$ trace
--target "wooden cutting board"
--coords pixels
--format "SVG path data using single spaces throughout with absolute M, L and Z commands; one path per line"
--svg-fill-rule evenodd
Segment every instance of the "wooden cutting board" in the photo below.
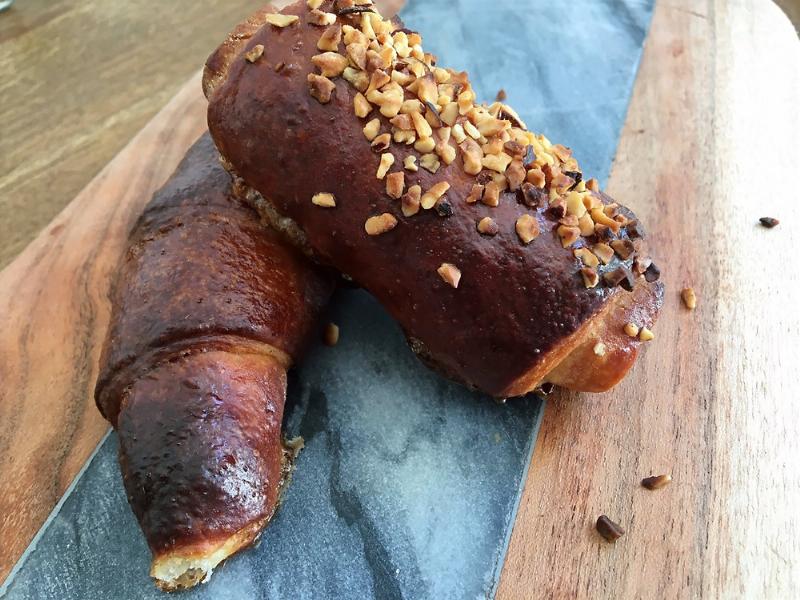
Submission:
M 660 0 L 656 12 L 609 191 L 646 217 L 668 289 L 666 305 L 653 342 L 628 379 L 613 392 L 597 396 L 560 394 L 548 405 L 497 596 L 510 599 L 550 595 L 560 597 L 790 597 L 800 595 L 800 519 L 794 509 L 800 500 L 800 480 L 794 475 L 800 458 L 800 420 L 792 401 L 799 396 L 792 385 L 800 369 L 800 277 L 794 263 L 800 212 L 793 184 L 800 164 L 800 45 L 790 24 L 770 1 Z M 97 362 L 108 319 L 107 290 L 130 225 L 203 128 L 205 106 L 196 76 L 0 276 L 0 579 L 4 578 L 107 430 L 91 399 Z M 628 533 L 612 547 L 595 535 L 592 523 L 603 512 L 623 525 Z M 671 473 L 676 482 L 658 493 L 642 490 L 638 480 L 653 473 Z M 691 313 L 680 306 L 679 290 L 688 284 L 697 289 L 699 309 Z M 771 231 L 757 225 L 760 216 L 775 216 L 784 222 Z

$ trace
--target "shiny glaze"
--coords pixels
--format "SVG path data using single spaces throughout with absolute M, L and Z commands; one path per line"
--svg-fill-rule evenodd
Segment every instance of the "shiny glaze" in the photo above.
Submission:
M 112 320 L 100 366 L 100 375 L 95 394 L 99 408 L 119 432 L 121 468 L 128 498 L 155 556 L 176 550 L 200 553 L 245 527 L 264 522 L 275 510 L 282 473 L 281 420 L 285 398 L 286 368 L 297 355 L 333 288 L 330 278 L 312 268 L 308 261 L 260 223 L 259 217 L 232 192 L 231 178 L 224 170 L 207 133 L 196 142 L 168 183 L 156 194 L 131 233 L 130 248 L 122 264 L 112 299 Z
M 436 173 L 405 171 L 406 188 L 417 183 L 425 190 L 443 179 L 451 184 L 447 195 L 456 212 L 446 219 L 429 210 L 407 219 L 401 214 L 399 202 L 386 196 L 385 182 L 375 178 L 379 159 L 361 133 L 365 121 L 353 116 L 354 89 L 341 78 L 335 79 L 336 89 L 330 104 L 322 105 L 309 94 L 306 75 L 315 71 L 311 63 L 322 29 L 306 24 L 306 3 L 298 2 L 282 12 L 300 15 L 300 23 L 286 28 L 244 26 L 208 59 L 204 82 L 209 100 L 209 128 L 220 150 L 244 179 L 302 227 L 317 258 L 347 274 L 374 294 L 400 323 L 419 355 L 447 375 L 498 397 L 530 390 L 518 383 L 529 378 L 534 387 L 552 366 L 552 353 L 613 297 L 627 292 L 602 286 L 585 290 L 571 249 L 563 248 L 554 231 L 558 224 L 541 209 L 536 214 L 542 234 L 528 246 L 521 245 L 514 228 L 517 217 L 531 211 L 517 201 L 515 194 L 504 193 L 497 208 L 463 202 L 476 179 L 463 173 L 460 159 Z M 367 217 L 390 211 L 400 224 L 388 234 L 370 238 L 363 229 Z M 458 289 L 452 289 L 439 278 L 437 269 L 444 261 L 458 265 L 463 275 Z M 501 232 L 491 239 L 476 233 L 476 222 L 486 215 L 494 218 Z M 310 202 L 317 192 L 332 192 L 338 201 L 335 209 L 319 209 Z M 265 45 L 264 58 L 253 65 L 238 54 L 257 44 Z M 404 145 L 392 144 L 396 171 L 401 170 L 404 157 L 413 153 Z M 657 312 L 659 287 L 644 283 L 652 300 L 650 323 Z M 385 118 L 381 131 L 391 131 Z
M 217 544 L 249 524 L 270 517 L 276 505 L 282 473 L 281 421 L 285 397 L 286 373 L 284 367 L 268 356 L 213 351 L 188 356 L 160 365 L 135 382 L 126 394 L 117 427 L 120 441 L 120 463 L 128 500 L 144 532 L 150 547 L 155 556 L 190 545 L 197 550 Z

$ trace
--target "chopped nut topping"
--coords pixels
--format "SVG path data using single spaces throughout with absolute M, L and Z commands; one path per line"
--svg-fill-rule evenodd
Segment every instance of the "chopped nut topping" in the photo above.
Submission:
M 356 115 L 360 119 L 362 119 L 372 112 L 372 106 L 367 100 L 361 92 L 357 92 L 353 101 L 353 109 Z
M 521 160 L 513 160 L 509 165 L 505 173 L 507 180 L 508 180 L 509 190 L 513 192 L 520 188 L 526 177 L 526 172 L 522 164 Z
M 581 236 L 597 242 L 592 248 L 581 247 L 574 250 L 584 269 L 584 283 L 591 288 L 599 284 L 598 266 L 613 262 L 615 250 L 622 260 L 633 258 L 632 270 L 621 267 L 601 276 L 610 285 L 633 289 L 635 274 L 653 282 L 659 275 L 657 267 L 638 255 L 632 241 L 643 236 L 640 225 L 619 212 L 617 204 L 604 205 L 596 179 L 586 180 L 570 149 L 550 142 L 544 135 L 531 133 L 515 110 L 503 103 L 504 93 L 492 105 L 479 104 L 466 74 L 436 67 L 436 58 L 423 50 L 421 36 L 384 19 L 373 7 L 372 0 L 335 0 L 328 14 L 321 0 L 309 0 L 309 23 L 328 25 L 316 45 L 323 52 L 312 59 L 322 75 L 308 78 L 311 92 L 321 103 L 329 102 L 336 86 L 328 79 L 341 75 L 357 92 L 352 103 L 355 116 L 365 119 L 376 111 L 391 122 L 390 132 L 381 132 L 381 119 L 372 119 L 364 126 L 363 133 L 376 152 L 383 153 L 376 177 L 386 180 L 387 195 L 400 199 L 406 217 L 417 213 L 421 206 L 445 217 L 453 213 L 453 203 L 441 194 L 432 193 L 439 184 L 424 194 L 417 184 L 405 192 L 405 172 L 419 172 L 419 167 L 436 174 L 442 165 L 461 164 L 464 172 L 475 177 L 475 183 L 465 201 L 471 205 L 479 200 L 488 206 L 498 206 L 502 191 L 516 193 L 517 202 L 535 210 L 545 209 L 547 218 L 558 222 L 557 233 L 565 249 L 577 243 Z M 537 217 L 531 214 L 520 217 L 514 227 L 523 243 L 529 243 L 539 232 Z M 418 155 L 404 153 L 403 171 L 388 173 L 395 160 L 388 151 L 392 143 L 412 146 Z M 494 221 L 487 217 L 478 221 L 479 231 L 487 236 Z M 333 11 L 347 24 L 339 25 L 332 21 Z
M 461 277 L 461 272 L 455 265 L 448 263 L 443 263 L 437 270 L 440 277 L 449 285 L 454 288 L 458 288 Z
M 326 29 L 317 44 L 317 48 L 322 51 L 337 51 L 342 37 L 342 28 L 338 25 L 332 25 Z
M 605 226 L 615 233 L 618 233 L 621 227 L 620 223 L 611 218 L 600 208 L 596 208 L 590 211 L 593 221 L 597 224 Z
M 418 185 L 413 185 L 408 190 L 406 194 L 404 194 L 401 200 L 403 213 L 405 217 L 410 217 L 418 213 L 420 209 L 421 187 Z
M 594 355 L 601 356 L 601 357 L 605 355 L 607 350 L 606 345 L 602 342 L 598 342 L 593 348 Z
M 413 130 L 413 124 L 410 115 L 401 113 L 396 116 L 389 121 L 395 127 L 402 130 Z
M 651 263 L 649 267 L 648 266 L 644 274 L 644 276 L 646 281 L 651 283 L 657 281 L 660 277 L 660 270 L 655 263 Z
M 367 91 L 368 94 L 373 91 L 380 90 L 384 85 L 388 84 L 391 80 L 390 76 L 380 69 L 373 72 L 370 78 L 370 82 Z
M 623 329 L 625 334 L 633 338 L 637 337 L 639 334 L 639 328 L 636 324 L 632 323 L 627 323 Z
M 610 245 L 603 243 L 597 243 L 592 248 L 593 253 L 597 256 L 604 265 L 608 265 L 613 259 L 614 255 L 614 251 Z
M 375 236 L 383 234 L 395 228 L 397 224 L 397 220 L 391 213 L 384 213 L 380 215 L 368 218 L 364 226 L 367 234 L 371 236 Z
M 317 9 L 312 9 L 309 13 L 307 21 L 309 24 L 319 26 L 329 26 L 336 23 L 336 15 L 331 13 L 324 12 Z
M 578 225 L 582 236 L 586 237 L 590 236 L 594 234 L 594 227 L 595 225 L 590 215 L 588 213 L 580 217 Z
M 456 150 L 453 146 L 446 142 L 442 142 L 439 144 L 437 144 L 436 149 L 437 153 L 446 165 L 452 164 L 455 160 L 457 156 Z
M 663 475 L 652 476 L 642 479 L 641 484 L 644 487 L 649 490 L 656 490 L 664 488 L 672 482 L 672 477 L 668 474 Z
M 347 63 L 347 58 L 336 52 L 324 52 L 311 57 L 311 61 L 320 71 L 324 77 L 337 77 L 343 73 Z
M 473 184 L 472 188 L 469 194 L 465 200 L 466 204 L 473 204 L 477 202 L 482 199 L 484 191 L 484 186 L 480 184 Z
M 405 177 L 404 172 L 400 171 L 398 172 L 391 173 L 386 176 L 386 189 L 387 193 L 391 198 L 400 199 L 403 194 L 405 183 Z
M 505 173 L 506 169 L 512 161 L 511 157 L 504 153 L 497 155 L 485 155 L 481 160 L 482 166 L 488 169 L 501 173 Z
M 369 78 L 365 72 L 354 69 L 351 67 L 346 67 L 343 73 L 342 77 L 356 89 L 362 93 L 366 91 L 369 84 Z
M 686 288 L 682 290 L 681 295 L 683 301 L 687 309 L 692 310 L 696 309 L 697 303 L 697 298 L 695 292 L 692 288 Z
M 372 141 L 376 138 L 379 132 L 381 123 L 379 118 L 374 118 L 365 125 L 363 132 L 368 141 Z
M 499 205 L 499 195 L 501 190 L 499 185 L 495 181 L 491 181 L 486 184 L 481 201 L 485 206 L 495 207 Z
M 639 333 L 639 339 L 644 342 L 653 340 L 655 337 L 654 333 L 644 326 Z
M 287 15 L 275 13 L 265 14 L 265 21 L 270 24 L 279 28 L 283 28 L 291 25 L 299 21 L 299 17 L 295 15 Z
M 313 74 L 308 74 L 307 78 L 311 95 L 321 103 L 324 104 L 329 103 L 332 95 L 335 88 L 335 84 L 331 80 L 324 76 L 317 75 L 312 73 Z
M 595 268 L 584 267 L 580 271 L 586 288 L 593 288 L 597 286 L 599 282 L 599 275 Z
M 379 135 L 374 138 L 371 144 L 372 150 L 376 152 L 382 152 L 390 147 L 392 138 L 389 133 L 385 133 Z
M 430 125 L 420 113 L 414 112 L 416 113 L 411 113 L 411 118 L 414 126 L 420 138 L 430 138 L 433 133 L 432 129 Z
M 323 335 L 323 343 L 327 346 L 332 347 L 338 344 L 339 336 L 339 328 L 336 324 L 332 323 L 328 323 L 325 327 Z
M 580 236 L 580 229 L 576 227 L 561 225 L 557 228 L 557 233 L 560 238 L 563 247 L 567 248 L 576 242 Z
M 596 522 L 596 529 L 601 536 L 608 542 L 613 543 L 625 534 L 624 529 L 604 515 L 601 515 Z
M 632 270 L 638 275 L 643 275 L 652 263 L 651 259 L 644 257 L 637 256 L 632 263 Z
M 538 237 L 540 233 L 538 222 L 534 217 L 529 214 L 522 214 L 517 220 L 515 226 L 516 232 L 522 243 L 526 245 Z
M 766 228 L 772 228 L 780 224 L 780 220 L 770 217 L 763 217 L 758 220 L 762 226 Z
M 395 162 L 395 157 L 390 153 L 383 153 L 381 156 L 379 167 L 376 175 L 377 179 L 383 179 L 388 171 Z
M 423 209 L 431 209 L 436 204 L 437 200 L 443 196 L 450 188 L 450 183 L 442 181 L 435 184 L 425 193 L 421 196 L 421 205 Z
M 526 147 L 514 140 L 504 142 L 503 146 L 503 150 L 515 159 L 520 159 L 520 163 L 522 166 L 522 160 L 524 156 L 526 151 Z
M 582 261 L 585 266 L 590 267 L 597 267 L 599 263 L 598 257 L 593 254 L 588 248 L 580 248 L 573 251 L 574 256 Z
M 251 49 L 245 53 L 244 57 L 246 61 L 250 63 L 254 63 L 260 58 L 261 58 L 264 52 L 264 46 L 261 44 L 257 44 Z
M 467 138 L 459 146 L 463 154 L 464 171 L 468 174 L 473 175 L 477 175 L 483 169 L 483 165 L 482 161 L 483 157 L 483 152 L 479 145 L 474 140 Z
M 543 171 L 539 168 L 535 168 L 528 171 L 527 174 L 526 180 L 533 185 L 540 189 L 546 187 L 546 177 Z
M 603 277 L 608 286 L 611 287 L 621 286 L 628 291 L 632 291 L 634 282 L 631 272 L 627 269 L 623 267 L 620 267 L 609 272 L 604 273 Z
M 312 197 L 312 202 L 314 205 L 326 208 L 332 208 L 336 206 L 335 198 L 333 194 L 324 192 L 316 194 Z
M 547 194 L 542 190 L 527 182 L 522 184 L 518 194 L 519 201 L 531 208 L 539 208 L 544 207 L 547 203 Z
M 633 254 L 635 250 L 633 243 L 629 240 L 620 239 L 612 241 L 610 245 L 621 259 L 625 260 Z
M 409 171 L 414 172 L 418 172 L 418 167 L 416 163 L 416 157 L 413 155 L 408 155 L 404 160 L 404 168 Z
M 477 226 L 477 230 L 482 234 L 489 236 L 494 236 L 499 232 L 499 228 L 495 221 L 490 217 L 484 217 L 478 221 Z
M 438 158 L 435 154 L 430 153 L 424 154 L 420 157 L 420 166 L 432 173 L 436 173 L 440 167 L 440 163 Z

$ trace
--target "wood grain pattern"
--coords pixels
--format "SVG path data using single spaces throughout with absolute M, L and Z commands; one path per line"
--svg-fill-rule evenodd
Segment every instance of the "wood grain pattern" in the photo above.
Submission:
M 99 355 L 109 318 L 108 288 L 119 257 L 126 246 L 129 229 L 154 191 L 167 179 L 189 146 L 204 131 L 206 104 L 201 92 L 199 72 L 97 177 L 55 219 L 0 276 L 0 472 L 0 582 L 7 574 L 109 427 L 94 405 L 93 392 Z
M 800 161 L 800 44 L 789 22 L 772 3 L 762 0 L 659 0 L 611 180 L 609 192 L 645 218 L 669 291 L 655 340 L 626 381 L 616 390 L 600 396 L 561 395 L 547 406 L 497 598 L 800 598 L 800 481 L 796 472 L 800 459 L 800 420 L 795 402 L 800 346 L 800 272 L 792 264 L 800 206 L 794 194 L 778 191 L 786 177 L 796 178 Z M 628 531 L 615 545 L 606 544 L 593 529 L 598 515 L 607 514 Z M 670 472 L 675 483 L 659 492 L 640 488 L 641 477 Z M 688 284 L 696 289 L 700 303 L 693 314 L 682 307 L 678 291 Z M 782 219 L 780 227 L 768 231 L 757 224 L 762 215 Z
M 660 0 L 609 190 L 642 214 L 651 226 L 671 293 L 654 342 L 630 378 L 614 392 L 600 396 L 560 397 L 549 404 L 500 586 L 499 598 L 560 597 L 797 597 L 800 524 L 794 508 L 800 501 L 800 485 L 792 473 L 800 457 L 800 425 L 793 413 L 793 377 L 797 371 L 800 287 L 792 262 L 799 202 L 781 184 L 796 177 L 799 156 L 800 52 L 796 36 L 775 6 L 765 0 Z M 130 223 L 203 127 L 204 105 L 194 79 L 0 276 L 0 564 L 2 580 L 107 428 L 90 399 L 99 351 L 108 317 L 107 286 Z M 0 198 L 4 235 L 23 226 L 9 216 L 51 193 L 66 203 L 63 190 L 78 187 L 106 160 L 126 129 L 170 94 L 138 97 L 142 68 L 125 62 L 125 66 L 106 82 L 118 97 L 108 110 L 139 106 L 121 128 L 112 120 L 59 125 L 70 112 L 26 94 L 27 111 L 0 108 L 2 123 L 24 122 L 33 143 L 13 126 L 0 143 L 0 172 Z M 9 29 L 0 19 L 0 45 L 15 31 L 31 44 L 38 26 L 57 40 L 56 22 L 70 19 L 71 4 L 56 0 L 28 30 Z M 599 540 L 591 527 L 601 512 L 621 522 L 629 532 L 613 547 Z M 641 476 L 670 471 L 676 483 L 657 493 L 639 488 Z M 701 303 L 695 314 L 684 311 L 676 294 L 685 283 L 697 288 Z M 8 54 L 0 52 L 0 91 L 6 99 L 7 84 Z M 767 231 L 754 224 L 765 214 L 783 219 L 779 228 Z M 0 244 L 7 257 L 20 239 L 15 233 Z M 19 166 L 41 149 L 43 159 L 32 166 Z M 197 65 L 197 52 L 186 51 L 187 64 Z M 113 53 L 114 39 L 97 46 Z M 69 80 L 63 81 L 58 93 L 69 94 Z M 176 86 L 175 74 L 163 85 Z
M 46 226 L 183 85 L 234 24 L 252 11 L 258 0 L 170 0 L 164 3 L 151 0 L 20 0 L 0 17 L 0 252 L 0 269 L 7 264 Z

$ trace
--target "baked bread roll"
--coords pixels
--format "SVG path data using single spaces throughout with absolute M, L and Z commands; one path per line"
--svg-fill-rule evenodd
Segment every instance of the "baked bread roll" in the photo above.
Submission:
M 157 193 L 134 228 L 112 297 L 112 317 L 95 393 L 98 408 L 119 433 L 119 459 L 128 499 L 153 553 L 151 574 L 164 590 L 181 589 L 205 580 L 222 560 L 251 543 L 272 516 L 289 473 L 291 451 L 282 444 L 281 425 L 286 389 L 286 371 L 298 354 L 331 290 L 330 279 L 314 270 L 302 254 L 283 244 L 233 192 L 231 178 L 223 168 L 208 133 L 197 141 L 166 185 Z
M 630 368 L 641 345 L 650 340 L 663 295 L 657 272 L 643 245 L 643 228 L 634 214 L 599 191 L 596 181 L 585 177 L 570 150 L 529 131 L 515 111 L 505 104 L 479 105 L 466 74 L 437 66 L 436 58 L 422 50 L 420 35 L 380 16 L 368 0 L 302 0 L 277 13 L 266 7 L 240 25 L 208 59 L 203 84 L 209 101 L 208 124 L 215 143 L 235 173 L 264 196 L 257 207 L 321 262 L 334 267 L 373 293 L 400 323 L 417 355 L 444 374 L 497 397 L 519 396 L 547 383 L 584 391 L 601 392 L 615 385 Z

